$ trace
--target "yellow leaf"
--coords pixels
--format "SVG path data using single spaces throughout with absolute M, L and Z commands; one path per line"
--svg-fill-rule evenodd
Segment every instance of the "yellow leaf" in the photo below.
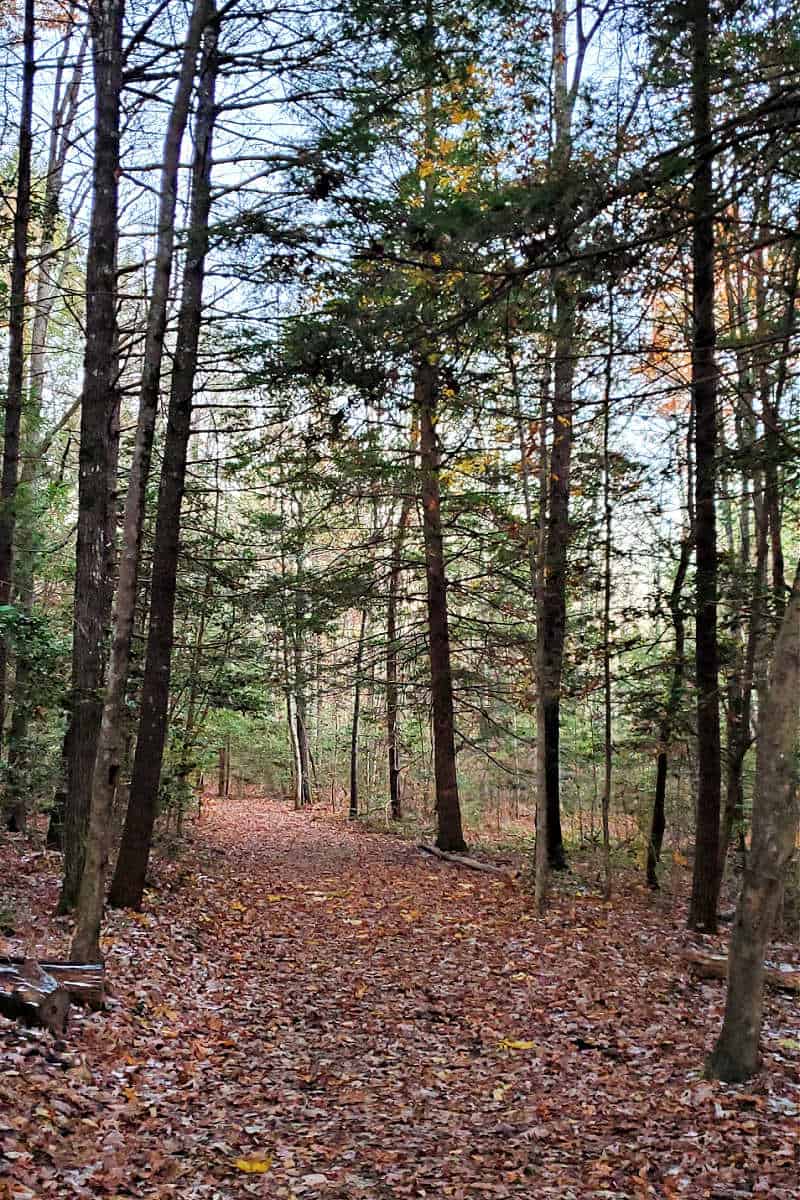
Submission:
M 273 1160 L 271 1156 L 264 1156 L 235 1159 L 234 1166 L 240 1171 L 254 1174 L 265 1173 L 269 1171 Z
M 503 1038 L 498 1044 L 500 1049 L 513 1050 L 530 1050 L 535 1048 L 535 1042 L 527 1040 L 516 1040 Z
M 268 894 L 265 898 L 267 902 L 273 903 L 281 901 L 287 898 L 285 895 L 279 894 Z
M 238 912 L 242 912 L 246 911 L 245 906 L 241 904 L 238 900 L 234 900 L 230 906 L 231 909 Z

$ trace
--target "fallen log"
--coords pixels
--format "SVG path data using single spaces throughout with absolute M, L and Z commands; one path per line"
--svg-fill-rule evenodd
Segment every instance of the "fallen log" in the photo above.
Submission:
M 70 998 L 68 991 L 63 987 L 35 961 L 26 959 L 13 963 L 0 964 L 0 1014 L 14 1020 L 21 1020 L 24 1024 L 44 1026 L 57 1036 L 63 1034 L 66 1029 Z
M 728 972 L 728 956 L 716 956 L 693 950 L 683 951 L 683 958 L 693 972 L 700 977 L 726 980 Z M 766 984 L 777 989 L 800 993 L 800 969 L 783 970 L 764 966 L 764 980 Z
M 58 960 L 40 962 L 43 970 L 49 974 L 67 991 L 72 1002 L 97 1011 L 105 1006 L 105 976 L 103 963 L 72 963 Z
M 441 850 L 437 847 L 429 844 L 422 843 L 417 847 L 423 852 L 443 860 L 469 869 L 492 874 L 505 879 L 508 884 L 514 887 L 518 886 L 518 881 L 516 875 L 507 869 L 493 864 L 482 862 L 465 855 Z

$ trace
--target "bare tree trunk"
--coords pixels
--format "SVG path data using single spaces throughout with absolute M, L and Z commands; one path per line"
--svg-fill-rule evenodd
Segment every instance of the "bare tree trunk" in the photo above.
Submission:
M 604 779 L 602 801 L 603 852 L 604 870 L 604 892 L 606 899 L 610 898 L 612 885 L 610 839 L 610 809 L 612 785 L 613 750 L 611 659 L 612 540 L 613 520 L 609 441 L 610 435 L 612 376 L 614 345 L 614 301 L 613 284 L 610 284 L 608 293 L 609 309 L 608 347 L 604 373 L 603 424 L 603 485 L 604 541 L 603 616 L 602 623 L 603 647 L 604 749 Z
M 125 505 L 115 613 L 115 622 L 92 783 L 86 856 L 77 909 L 76 953 L 88 959 L 98 950 L 108 860 L 111 817 L 124 745 L 123 722 L 135 615 L 147 490 L 160 387 L 162 356 L 168 316 L 169 289 L 173 256 L 180 152 L 189 111 L 200 38 L 208 13 L 206 0 L 195 0 L 164 144 L 155 268 L 147 321 L 137 423 Z
M 225 798 L 226 770 L 226 751 L 225 744 L 219 747 L 218 756 L 218 772 L 217 776 L 218 780 L 217 793 L 218 798 Z
M 55 235 L 67 153 L 71 145 L 88 40 L 88 25 L 84 32 L 66 89 L 62 92 L 63 74 L 70 54 L 72 29 L 75 14 L 73 5 L 68 14 L 70 27 L 57 63 L 51 112 L 51 130 L 38 252 L 38 270 L 30 338 L 27 408 L 27 434 L 17 493 L 23 500 L 15 522 L 17 549 L 15 556 L 14 579 L 19 606 L 29 614 L 32 608 L 36 562 L 31 504 L 43 460 L 56 435 L 77 410 L 78 404 L 73 402 L 48 431 L 41 433 L 41 405 L 44 383 L 47 336 L 54 303 L 70 257 L 55 250 Z M 17 824 L 23 819 L 27 799 L 19 790 L 19 772 L 22 768 L 31 710 L 29 695 L 31 666 L 22 647 L 17 653 L 14 689 L 14 708 L 9 735 L 8 753 L 14 796 L 12 819 Z M 56 794 L 48 826 L 47 845 L 62 848 L 65 792 L 61 786 Z M 65 240 L 68 245 L 73 222 L 70 218 Z
M 306 598 L 303 579 L 305 567 L 305 546 L 303 540 L 296 554 L 296 573 L 294 599 L 294 625 L 292 638 L 294 707 L 298 773 L 296 807 L 303 808 L 310 806 L 312 798 L 311 791 L 307 721 L 306 686 L 307 680 L 303 653 L 306 615 Z M 303 518 L 302 506 L 298 503 L 298 520 L 302 522 Z
M 201 322 L 205 260 L 208 247 L 211 200 L 211 151 L 215 116 L 215 88 L 218 64 L 218 23 L 214 6 L 209 0 L 199 80 L 192 174 L 192 198 L 188 239 L 157 511 L 151 592 L 151 607 L 139 726 L 128 811 L 108 902 L 117 907 L 140 908 L 150 852 L 166 733 L 181 516 Z
M 780 901 L 786 868 L 795 850 L 800 814 L 798 782 L 800 711 L 800 566 L 799 562 L 792 591 L 776 640 L 769 684 L 759 716 L 756 775 L 750 855 L 731 936 L 725 1015 L 721 1033 L 706 1066 L 710 1076 L 738 1084 L 758 1071 L 763 1002 L 764 959 Z
M 295 699 L 295 723 L 299 773 L 298 806 L 302 808 L 310 807 L 312 800 L 310 773 L 310 760 L 305 698 L 300 693 Z
M 666 705 L 658 730 L 658 744 L 655 788 L 647 853 L 646 869 L 648 886 L 656 890 L 659 886 L 657 867 L 660 861 L 666 824 L 665 801 L 670 747 L 683 693 L 685 666 L 685 618 L 683 610 L 682 594 L 693 544 L 692 533 L 686 533 L 681 541 L 678 565 L 668 601 L 672 620 L 674 635 L 673 659 L 670 686 Z
M 116 514 L 114 501 L 118 434 L 119 385 L 116 312 L 120 103 L 122 84 L 122 31 L 124 0 L 96 0 L 90 10 L 95 92 L 95 136 L 92 211 L 86 282 L 86 341 L 81 416 L 78 493 L 78 517 L 72 667 L 72 712 L 65 747 L 67 762 L 64 877 L 59 905 L 63 912 L 75 904 L 83 870 L 92 778 L 102 706 L 99 696 L 103 683 L 112 594 L 113 534 Z
M 544 693 L 543 683 L 546 673 L 544 638 L 544 577 L 547 536 L 547 515 L 549 464 L 546 440 L 547 416 L 549 405 L 549 366 L 548 362 L 543 383 L 541 405 L 541 446 L 538 483 L 539 499 L 538 533 L 535 559 L 528 557 L 533 582 L 537 613 L 535 675 L 537 683 L 536 696 L 536 836 L 534 856 L 534 902 L 537 913 L 542 916 L 545 912 L 550 882 L 549 842 L 548 837 L 548 805 L 546 775 L 546 763 Z
M 23 82 L 19 129 L 17 177 L 15 201 L 9 306 L 9 339 L 7 384 L 4 408 L 2 471 L 0 479 L 0 606 L 7 606 L 11 600 L 14 560 L 14 539 L 16 519 L 16 496 L 19 476 L 20 438 L 25 372 L 25 307 L 31 198 L 32 123 L 35 67 L 34 46 L 34 1 L 25 0 L 23 35 Z M 3 736 L 5 722 L 8 649 L 5 639 L 0 638 L 0 743 Z
M 387 672 L 386 715 L 390 815 L 393 820 L 401 820 L 402 806 L 400 787 L 400 754 L 397 728 L 399 710 L 397 617 L 402 566 L 402 551 L 413 503 L 411 491 L 407 488 L 402 500 L 400 512 L 391 550 L 387 611 L 387 635 L 386 668 Z M 412 427 L 411 440 L 411 456 L 415 455 L 418 436 L 416 424 Z
M 690 11 L 692 34 L 692 110 L 695 163 L 692 190 L 693 327 L 692 332 L 692 389 L 694 401 L 696 463 L 696 650 L 698 773 L 697 821 L 692 892 L 688 921 L 691 928 L 716 931 L 719 887 L 719 838 L 721 791 L 721 745 L 719 703 L 719 661 L 717 631 L 717 559 L 715 494 L 717 470 L 717 378 L 715 356 L 714 272 L 715 260 L 710 101 L 710 13 L 708 0 L 692 0 Z
M 360 709 L 361 699 L 361 681 L 365 640 L 367 623 L 367 608 L 363 607 L 361 614 L 355 668 L 355 676 L 353 710 L 351 733 L 349 820 L 357 820 L 359 813 L 358 778 L 359 758 L 358 754 Z
M 539 690 L 542 694 L 538 708 L 542 727 L 538 734 L 544 756 L 543 777 L 546 792 L 548 861 L 552 870 L 566 868 L 561 821 L 560 788 L 560 708 L 566 620 L 566 578 L 569 537 L 569 480 L 573 441 L 573 399 L 577 308 L 574 282 L 564 269 L 555 271 L 552 281 L 555 307 L 552 415 L 552 444 L 548 485 L 546 535 L 539 621 L 541 625 Z M 554 143 L 550 161 L 554 181 L 558 181 L 570 165 L 572 157 L 572 118 L 584 55 L 591 34 L 584 34 L 580 12 L 576 26 L 577 46 L 571 86 L 568 81 L 568 10 L 565 0 L 555 0 L 552 17 L 552 62 Z M 569 242 L 571 213 L 563 210 L 555 218 L 560 241 Z
M 415 402 L 420 421 L 423 523 L 426 567 L 428 628 L 431 677 L 435 783 L 436 787 L 437 845 L 443 851 L 465 850 L 458 790 L 455 748 L 453 690 L 439 478 L 440 454 L 435 426 L 436 369 L 423 352 L 416 363 Z

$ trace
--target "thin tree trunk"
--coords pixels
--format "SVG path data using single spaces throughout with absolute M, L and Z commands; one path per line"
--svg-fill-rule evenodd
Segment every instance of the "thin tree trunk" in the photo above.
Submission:
M 355 667 L 355 676 L 353 710 L 351 730 L 349 820 L 357 820 L 359 813 L 358 778 L 359 761 L 358 750 L 360 708 L 361 700 L 361 679 L 367 622 L 367 610 L 364 606 L 361 615 Z
M 547 790 L 546 786 L 544 730 L 545 726 L 543 696 L 540 684 L 544 677 L 543 623 L 541 617 L 543 610 L 542 583 L 546 542 L 546 524 L 548 485 L 548 458 L 546 440 L 546 429 L 550 387 L 550 359 L 546 357 L 543 375 L 540 422 L 540 456 L 538 476 L 539 505 L 537 537 L 534 542 L 534 514 L 531 487 L 530 453 L 526 444 L 517 367 L 510 336 L 510 327 L 506 324 L 506 351 L 515 403 L 515 411 L 520 459 L 520 471 L 526 526 L 526 552 L 531 591 L 537 611 L 536 641 L 532 663 L 534 675 L 537 680 L 536 707 L 537 744 L 536 753 L 536 839 L 534 855 L 534 879 L 535 905 L 538 912 L 543 913 L 547 900 L 549 865 L 547 847 Z
M 387 606 L 387 640 L 386 663 L 387 676 L 386 711 L 389 798 L 391 820 L 401 820 L 402 806 L 400 788 L 400 755 L 398 735 L 399 692 L 398 683 L 398 643 L 397 622 L 403 546 L 412 508 L 412 493 L 408 488 L 403 497 L 395 535 L 392 543 Z M 412 458 L 416 451 L 417 431 L 414 425 L 411 436 L 411 448 Z
M 8 737 L 8 768 L 5 791 L 5 802 L 8 830 L 22 832 L 27 826 L 28 799 L 24 776 L 26 768 L 29 764 L 29 754 L 26 746 L 31 708 L 31 689 L 32 663 L 27 655 L 21 654 L 17 656 L 14 689 L 14 705 Z M 33 549 L 26 537 L 18 546 L 15 579 L 17 589 L 17 601 L 21 610 L 30 615 L 33 602 L 33 576 L 32 561 Z
M 218 798 L 225 798 L 226 766 L 226 750 L 224 744 L 219 748 L 218 755 L 218 771 L 217 775 L 218 781 L 217 792 Z
M 536 660 L 535 664 L 536 690 L 536 838 L 534 856 L 534 901 L 537 914 L 543 915 L 546 908 L 550 879 L 546 769 L 544 690 L 543 684 L 546 672 L 544 637 L 544 578 L 547 537 L 547 517 L 549 466 L 546 437 L 550 374 L 548 362 L 544 378 L 541 402 L 541 447 L 538 484 L 539 496 L 538 534 L 535 560 L 530 566 L 534 582 L 537 619 L 536 628 Z
M 310 760 L 305 701 L 303 697 L 298 695 L 295 699 L 295 723 L 299 772 L 298 807 L 303 808 L 309 807 L 312 802 L 312 798 L 310 778 Z
M 155 268 L 146 328 L 137 425 L 125 505 L 113 636 L 92 783 L 86 856 L 77 909 L 76 952 L 88 960 L 99 945 L 113 807 L 124 744 L 124 717 L 136 604 L 147 489 L 160 387 L 162 356 L 168 316 L 169 290 L 173 256 L 180 152 L 189 111 L 199 43 L 208 12 L 206 0 L 195 0 L 164 144 Z
M 428 629 L 431 678 L 435 784 L 436 788 L 437 846 L 446 852 L 466 849 L 462 828 L 455 753 L 453 690 L 439 478 L 440 456 L 435 426 L 436 370 L 426 353 L 421 353 L 416 365 L 415 402 L 420 422 L 423 522 L 426 568 Z
M 569 479 L 573 440 L 573 394 L 575 366 L 576 304 L 574 282 L 564 270 L 554 272 L 553 291 L 555 305 L 552 416 L 552 443 L 548 486 L 547 527 L 541 595 L 542 607 L 539 617 L 542 626 L 539 716 L 543 726 L 539 736 L 544 752 L 544 779 L 547 809 L 547 846 L 550 869 L 566 868 L 561 821 L 560 788 L 560 710 L 564 646 L 566 627 L 566 577 L 569 536 Z M 568 86 L 567 26 L 569 17 L 565 0 L 556 0 L 552 19 L 553 29 L 552 52 L 554 143 L 551 166 L 556 181 L 569 168 L 572 156 L 572 116 L 583 51 L 580 44 L 572 87 Z M 556 218 L 561 241 L 569 241 L 571 213 L 562 210 Z M 585 41 L 578 26 L 579 44 Z
M 11 600 L 14 560 L 14 538 L 16 519 L 16 497 L 19 473 L 21 420 L 25 377 L 25 307 L 31 198 L 32 123 L 35 67 L 34 46 L 34 1 L 25 0 L 23 35 L 23 82 L 19 129 L 17 179 L 14 216 L 9 307 L 9 339 L 7 384 L 4 408 L 2 471 L 0 482 L 0 606 L 7 606 Z M 3 736 L 5 722 L 8 649 L 5 639 L 0 637 L 0 742 Z
M 759 1065 L 759 1044 L 762 1021 L 764 960 L 780 902 L 786 868 L 795 850 L 800 814 L 798 782 L 800 711 L 800 562 L 792 591 L 776 640 L 771 673 L 759 720 L 751 850 L 731 936 L 725 1015 L 721 1032 L 707 1065 L 709 1075 L 736 1084 L 755 1074 Z
M 297 781 L 295 808 L 304 808 L 310 806 L 312 800 L 310 774 L 306 692 L 307 680 L 303 650 L 306 633 L 306 594 L 304 590 L 305 550 L 305 532 L 302 527 L 304 516 L 302 503 L 294 497 L 298 526 L 302 532 L 295 556 L 294 618 L 291 642 L 292 650 L 292 683 L 294 702 L 294 733 L 296 749 Z
M 33 546 L 34 538 L 32 503 L 42 463 L 56 436 L 77 411 L 79 401 L 72 404 L 46 433 L 41 432 L 46 345 L 51 315 L 69 263 L 69 254 L 55 252 L 55 237 L 67 153 L 71 145 L 89 36 L 88 25 L 82 37 L 68 85 L 62 95 L 61 85 L 71 46 L 71 28 L 65 39 L 56 69 L 51 114 L 51 133 L 42 210 L 42 224 L 38 252 L 38 268 L 33 319 L 31 325 L 26 424 L 27 435 L 17 492 L 25 497 L 15 520 L 19 564 L 14 571 L 19 603 L 25 612 L 31 612 L 36 564 Z M 18 652 L 14 688 L 14 710 L 9 737 L 9 762 L 19 763 L 24 751 L 31 711 L 28 694 L 31 667 L 23 649 Z M 56 792 L 48 824 L 47 846 L 62 849 L 66 792 L 62 784 Z M 69 244 L 74 221 L 70 217 L 64 241 Z M 25 804 L 24 797 L 16 795 L 15 805 Z M 73 5 L 67 19 L 73 23 L 75 14 Z M 61 261 L 57 272 L 54 264 L 60 256 Z
M 75 595 L 72 666 L 72 711 L 65 746 L 67 761 L 64 877 L 59 906 L 63 912 L 75 903 L 82 877 L 93 770 L 102 708 L 101 699 L 112 594 L 113 534 L 116 514 L 114 502 L 119 409 L 116 261 L 117 257 L 120 102 L 122 86 L 122 32 L 124 0 L 97 0 L 90 12 L 95 94 L 95 136 L 92 211 L 86 281 L 86 341 L 81 409 Z
M 666 824 L 665 805 L 669 755 L 674 730 L 683 694 L 685 667 L 685 619 L 683 608 L 682 594 L 693 545 L 692 533 L 687 531 L 681 542 L 679 560 L 668 603 L 670 610 L 674 634 L 673 662 L 669 693 L 659 728 L 655 786 L 650 833 L 648 841 L 646 871 L 648 885 L 655 890 L 659 887 L 657 868 L 660 861 Z
M 187 779 L 193 767 L 190 756 L 195 746 L 195 733 L 208 709 L 208 693 L 206 692 L 201 702 L 201 672 L 206 628 L 210 613 L 213 594 L 213 573 L 210 561 L 207 567 L 197 628 L 192 653 L 190 682 L 185 721 L 181 744 L 178 772 L 180 779 Z M 212 553 L 216 552 L 219 527 L 220 490 L 219 483 L 219 461 L 215 463 L 216 484 L 211 539 Z
M 73 134 L 89 37 L 88 25 L 83 34 L 68 84 L 62 97 L 60 85 L 70 46 L 71 34 L 67 37 L 57 68 L 51 117 L 51 133 L 43 205 L 42 227 L 38 253 L 39 263 L 31 336 L 29 380 L 30 425 L 33 432 L 38 435 L 41 416 L 41 403 L 44 387 L 47 339 L 51 315 L 69 259 L 68 253 L 60 253 L 61 264 L 57 273 L 54 268 L 57 257 L 55 239 L 63 185 L 63 176 L 69 150 L 73 143 Z M 38 445 L 28 457 L 28 480 L 32 479 L 31 466 L 43 457 L 43 448 Z M 64 243 L 69 244 L 74 220 L 71 216 Z M 49 438 L 44 438 L 44 446 L 49 445 Z
M 714 272 L 715 260 L 710 99 L 710 0 L 691 0 L 692 49 L 692 110 L 695 162 L 692 193 L 693 326 L 692 335 L 692 389 L 694 401 L 696 468 L 696 653 L 698 772 L 697 821 L 693 881 L 688 923 L 691 928 L 712 932 L 716 930 L 719 887 L 719 838 L 721 790 L 721 747 L 719 701 L 719 658 L 717 632 L 717 560 L 715 495 L 717 468 L 717 377 L 715 359 Z
M 648 885 L 655 890 L 659 887 L 657 868 L 660 861 L 666 824 L 666 792 L 669 758 L 674 731 L 683 695 L 686 665 L 685 650 L 685 617 L 683 603 L 683 590 L 694 544 L 694 506 L 692 456 L 694 432 L 694 405 L 690 400 L 689 419 L 686 442 L 686 495 L 688 527 L 681 541 L 678 564 L 668 603 L 672 620 L 674 639 L 674 654 L 670 687 L 666 705 L 659 728 L 655 789 L 646 867 Z
M 218 61 L 218 23 L 213 3 L 209 0 L 199 81 L 192 173 L 192 198 L 188 239 L 157 511 L 151 587 L 151 607 L 139 727 L 128 810 L 109 900 L 116 907 L 140 908 L 150 852 L 166 733 L 181 516 L 201 320 L 205 259 L 208 247 L 211 200 L 211 150 L 215 115 L 215 89 Z
M 609 313 L 608 350 L 605 361 L 603 411 L 603 484 L 604 542 L 603 618 L 602 622 L 603 640 L 604 756 L 604 779 L 601 809 L 603 833 L 604 891 L 606 899 L 610 898 L 612 885 L 609 823 L 612 783 L 613 754 L 611 657 L 612 537 L 613 522 L 609 440 L 614 342 L 614 299 L 613 284 L 609 286 Z

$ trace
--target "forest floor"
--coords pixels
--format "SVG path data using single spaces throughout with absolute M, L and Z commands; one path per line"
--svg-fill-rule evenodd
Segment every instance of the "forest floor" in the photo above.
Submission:
M 766 1005 L 765 1070 L 747 1087 L 725 1087 L 702 1079 L 702 1061 L 720 1025 L 724 988 L 688 978 L 679 953 L 688 943 L 682 901 L 622 881 L 610 904 L 580 891 L 575 876 L 544 921 L 533 917 L 526 896 L 497 879 L 426 858 L 407 842 L 260 799 L 212 803 L 178 861 L 160 860 L 144 914 L 111 913 L 105 945 L 113 1002 L 103 1014 L 75 1011 L 64 1043 L 0 1020 L 0 1200 L 88 1197 L 207 1200 L 254 1196 L 386 1200 L 404 1197 L 460 1198 L 739 1197 L 759 1194 L 781 1200 L 800 1195 L 800 1058 L 796 1002 L 771 994 Z M 0 844 L 0 879 L 16 911 L 4 951 L 54 956 L 67 945 L 68 925 L 51 916 L 57 893 L 58 860 L 20 837 Z

